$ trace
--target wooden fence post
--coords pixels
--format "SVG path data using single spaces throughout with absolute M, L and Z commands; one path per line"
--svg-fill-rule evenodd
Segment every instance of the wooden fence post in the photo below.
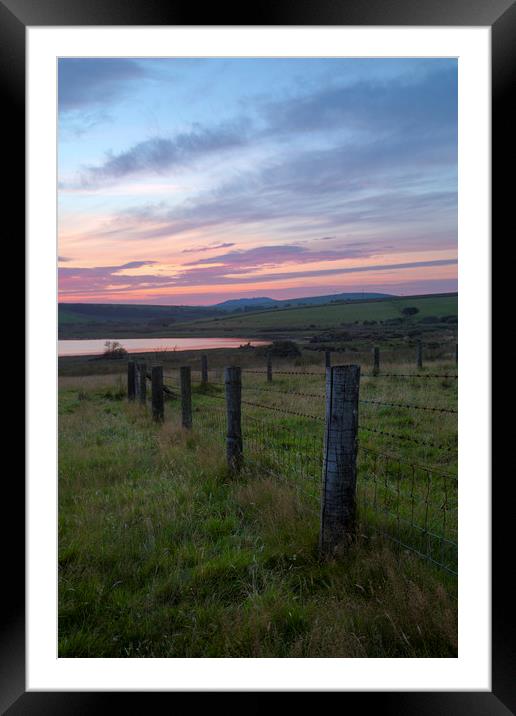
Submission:
M 380 348 L 375 346 L 373 349 L 373 375 L 377 376 L 379 374 L 380 370 Z
M 331 367 L 331 351 L 327 350 L 326 352 L 325 350 L 325 367 L 327 368 Z
M 241 368 L 234 366 L 225 368 L 225 386 L 227 417 L 227 432 L 226 445 L 227 461 L 228 465 L 231 470 L 238 471 L 242 464 L 243 445 L 242 441 L 241 420 Z
M 267 382 L 272 382 L 272 356 L 270 352 L 267 355 Z
M 135 361 L 129 360 L 127 366 L 127 392 L 129 401 L 134 401 L 135 397 L 136 388 L 135 365 Z
M 182 366 L 180 369 L 181 403 L 182 415 L 182 427 L 190 429 L 192 426 L 192 406 L 191 383 L 191 368 L 188 366 Z
M 423 359 L 422 342 L 421 340 L 417 340 L 416 349 L 416 365 L 418 369 L 422 368 L 423 366 Z
M 138 368 L 139 376 L 139 399 L 141 404 L 146 405 L 147 393 L 147 367 L 145 362 L 139 364 Z
M 354 535 L 356 514 L 356 470 L 360 366 L 356 365 L 333 366 L 326 370 L 326 418 L 323 461 L 323 480 L 321 504 L 320 551 L 321 556 L 334 556 L 338 547 L 349 542 Z
M 163 365 L 154 365 L 151 370 L 152 396 L 152 409 L 153 419 L 157 422 L 162 422 L 164 419 L 164 403 L 163 380 Z
M 135 396 L 139 395 L 140 389 L 140 367 L 138 362 L 135 362 Z
M 204 388 L 207 385 L 208 381 L 208 360 L 206 355 L 202 355 L 201 358 L 201 384 Z
M 455 363 L 458 364 L 458 343 L 456 343 L 455 346 Z

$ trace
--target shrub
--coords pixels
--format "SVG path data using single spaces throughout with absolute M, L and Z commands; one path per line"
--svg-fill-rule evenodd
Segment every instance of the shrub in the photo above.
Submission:
M 301 356 L 301 351 L 298 345 L 293 341 L 286 340 L 284 341 L 274 341 L 269 345 L 260 347 L 259 352 L 262 355 L 270 353 L 272 356 L 289 358 L 292 357 L 297 357 Z
M 401 311 L 403 315 L 408 317 L 416 314 L 419 313 L 419 309 L 416 307 L 412 307 L 408 306 L 410 307 L 404 307 Z
M 103 354 L 103 358 L 112 359 L 121 359 L 127 356 L 127 350 L 117 341 L 106 341 L 104 345 L 105 345 L 105 350 Z

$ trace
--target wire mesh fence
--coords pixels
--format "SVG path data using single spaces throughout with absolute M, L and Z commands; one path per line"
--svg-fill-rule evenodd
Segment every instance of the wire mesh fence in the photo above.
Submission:
M 322 464 L 322 435 L 323 425 L 314 423 L 311 418 L 304 417 L 304 428 L 292 428 L 282 419 L 271 421 L 265 414 L 257 412 L 257 405 L 247 404 L 242 415 L 242 425 L 246 458 L 264 474 L 272 475 L 288 483 L 306 501 L 311 512 L 318 513 L 320 500 L 320 479 Z
M 457 476 L 412 463 L 362 445 L 358 453 L 358 466 L 357 495 L 362 521 L 405 549 L 413 552 L 450 573 L 457 576 L 457 515 L 458 501 Z

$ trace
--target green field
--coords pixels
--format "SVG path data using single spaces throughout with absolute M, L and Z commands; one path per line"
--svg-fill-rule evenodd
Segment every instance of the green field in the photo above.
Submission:
M 456 563 L 457 498 L 456 463 L 457 422 L 455 413 L 419 411 L 414 405 L 453 411 L 457 405 L 457 380 L 363 376 L 361 383 L 358 482 L 359 531 L 356 543 L 337 559 L 321 563 L 317 552 L 324 403 L 324 377 L 320 365 L 311 365 L 312 356 L 278 366 L 272 384 L 267 384 L 261 363 L 253 365 L 246 353 L 243 386 L 244 468 L 239 476 L 229 473 L 225 465 L 222 366 L 245 358 L 239 351 L 228 351 L 214 360 L 208 389 L 198 387 L 199 373 L 193 373 L 193 429 L 181 429 L 179 401 L 166 400 L 164 425 L 153 424 L 147 407 L 125 401 L 125 374 L 60 377 L 59 400 L 59 657 L 454 657 L 457 653 Z M 444 360 L 425 364 L 420 374 L 454 375 L 457 366 Z M 413 365 L 392 363 L 389 372 L 413 374 Z M 165 371 L 167 385 L 177 386 L 177 372 L 170 364 Z M 368 357 L 362 371 L 371 372 Z
M 458 308 L 458 296 L 430 296 L 415 298 L 399 298 L 377 301 L 330 304 L 319 306 L 265 311 L 256 313 L 238 314 L 228 317 L 184 323 L 177 326 L 177 336 L 187 332 L 209 333 L 228 332 L 251 335 L 272 331 L 307 331 L 320 330 L 372 320 L 379 322 L 403 317 L 402 308 L 415 307 L 419 312 L 412 320 L 416 323 L 422 319 L 430 317 L 456 316 Z

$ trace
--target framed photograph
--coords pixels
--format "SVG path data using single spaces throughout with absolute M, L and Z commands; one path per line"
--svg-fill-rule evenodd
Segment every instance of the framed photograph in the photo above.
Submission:
M 90 712 L 114 692 L 141 700 L 153 692 L 340 691 L 349 699 L 369 699 L 392 713 L 508 713 L 515 710 L 512 615 L 502 577 L 506 572 L 509 519 L 491 481 L 491 221 L 511 205 L 501 174 L 509 162 L 512 130 L 509 96 L 514 69 L 515 5 L 512 1 L 436 4 L 282 4 L 234 17 L 228 10 L 207 11 L 199 25 L 192 11 L 150 4 L 1 1 L 1 68 L 9 143 L 26 147 L 26 162 L 10 162 L 12 199 L 26 218 L 27 332 L 27 484 L 9 482 L 9 500 L 20 526 L 9 532 L 9 593 L 3 633 L 1 705 L 8 714 Z

